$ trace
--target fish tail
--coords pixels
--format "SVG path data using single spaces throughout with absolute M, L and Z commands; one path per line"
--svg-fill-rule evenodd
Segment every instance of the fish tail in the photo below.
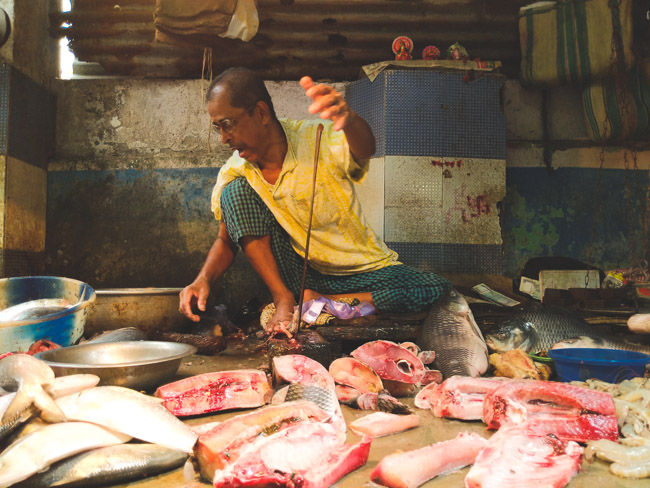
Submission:
M 44 420 L 51 423 L 62 422 L 66 421 L 65 415 L 59 406 L 55 402 L 50 395 L 49 395 L 39 386 L 35 388 L 33 398 L 35 406 L 41 411 L 40 417 Z
M 1 419 L 4 420 L 10 419 L 18 415 L 33 404 L 37 409 L 41 411 L 40 417 L 46 421 L 52 423 L 62 422 L 66 420 L 63 412 L 50 396 L 44 391 L 40 384 L 33 383 L 24 383 L 16 394 L 14 399 Z
M 28 408 L 32 405 L 33 401 L 27 390 L 21 388 L 16 393 L 13 399 L 5 411 L 0 421 L 4 424 L 12 421 L 17 418 Z

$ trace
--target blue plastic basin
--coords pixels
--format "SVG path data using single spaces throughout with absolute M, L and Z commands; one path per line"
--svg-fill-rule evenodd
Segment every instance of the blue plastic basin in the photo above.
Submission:
M 0 279 L 0 310 L 28 301 L 47 298 L 64 299 L 74 305 L 62 311 L 37 318 L 19 321 L 0 322 L 0 353 L 11 352 L 26 352 L 32 343 L 42 339 L 46 339 L 62 346 L 67 346 L 75 343 L 82 337 L 90 306 L 96 299 L 95 290 L 84 282 L 64 277 L 40 276 L 28 276 Z
M 594 378 L 611 383 L 615 383 L 635 377 L 644 376 L 646 364 L 650 363 L 650 355 L 643 353 L 611 349 L 589 348 L 568 348 L 551 350 L 547 353 L 554 361 L 558 378 L 563 382 L 576 381 L 583 381 Z

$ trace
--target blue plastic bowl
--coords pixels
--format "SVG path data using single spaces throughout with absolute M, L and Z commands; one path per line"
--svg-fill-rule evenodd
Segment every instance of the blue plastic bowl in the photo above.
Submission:
M 47 339 L 61 346 L 70 346 L 79 340 L 83 334 L 90 306 L 96 299 L 96 293 L 94 289 L 84 282 L 68 278 L 47 276 L 29 276 L 0 279 L 0 310 L 28 301 L 46 298 L 58 298 L 66 300 L 75 305 L 62 311 L 36 318 L 19 321 L 0 322 L 0 353 L 11 352 L 26 352 L 33 343 L 42 339 Z
M 650 355 L 643 353 L 622 350 L 591 348 L 568 348 L 551 350 L 547 353 L 554 361 L 558 378 L 563 382 L 576 381 L 583 381 L 594 378 L 611 383 L 618 383 L 626 379 L 644 376 L 646 364 L 650 363 Z

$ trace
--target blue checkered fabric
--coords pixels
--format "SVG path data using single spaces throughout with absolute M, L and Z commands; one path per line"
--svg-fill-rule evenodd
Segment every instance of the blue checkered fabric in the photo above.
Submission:
M 359 292 L 370 292 L 379 313 L 413 313 L 427 309 L 451 288 L 449 281 L 441 276 L 400 264 L 386 267 L 378 270 L 350 275 L 330 275 L 321 273 L 308 266 L 306 278 L 306 287 L 322 294 L 343 294 Z M 275 219 L 272 213 L 244 178 L 238 178 L 229 184 L 221 194 L 221 206 L 224 222 L 232 240 L 239 245 L 239 240 L 244 236 L 270 236 L 271 248 L 284 283 L 297 297 L 300 292 L 304 263 L 303 258 L 294 251 L 288 235 Z

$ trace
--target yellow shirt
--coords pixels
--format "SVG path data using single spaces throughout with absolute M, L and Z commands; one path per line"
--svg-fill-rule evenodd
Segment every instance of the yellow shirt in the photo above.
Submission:
M 302 121 L 282 119 L 281 124 L 287 138 L 288 148 L 280 174 L 274 186 L 264 179 L 258 166 L 240 157 L 237 150 L 220 170 L 212 195 L 212 209 L 217 219 L 221 221 L 220 198 L 222 189 L 235 178 L 244 177 L 272 212 L 278 222 L 288 232 L 293 247 L 298 254 L 304 257 L 304 253 L 311 200 L 316 135 L 318 123 L 323 123 L 324 129 L 321 140 L 309 252 L 309 264 L 322 273 L 337 275 L 346 275 L 379 269 L 389 265 L 398 264 L 397 256 L 374 232 L 366 221 L 353 185 L 362 181 L 368 171 L 369 161 L 364 159 L 360 164 L 352 157 L 344 131 L 335 131 L 331 122 L 315 120 Z

